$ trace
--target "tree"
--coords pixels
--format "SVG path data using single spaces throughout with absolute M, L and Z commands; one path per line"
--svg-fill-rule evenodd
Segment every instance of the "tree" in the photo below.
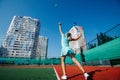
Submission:
M 105 43 L 114 39 L 114 38 L 109 36 L 104 33 L 100 32 L 100 35 L 97 34 L 97 38 L 98 46 Z

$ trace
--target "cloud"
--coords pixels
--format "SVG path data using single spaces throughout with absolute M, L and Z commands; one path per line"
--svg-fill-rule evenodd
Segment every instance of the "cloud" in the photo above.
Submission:
M 59 6 L 58 5 L 56 2 L 54 5 L 55 8 Z

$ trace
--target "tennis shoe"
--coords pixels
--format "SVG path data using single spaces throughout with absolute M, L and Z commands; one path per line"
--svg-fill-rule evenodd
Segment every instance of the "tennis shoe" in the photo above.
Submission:
M 87 80 L 87 79 L 89 76 L 89 74 L 85 73 L 84 74 L 85 80 Z
M 66 80 L 67 78 L 66 74 L 65 76 L 64 74 L 61 78 L 61 79 Z

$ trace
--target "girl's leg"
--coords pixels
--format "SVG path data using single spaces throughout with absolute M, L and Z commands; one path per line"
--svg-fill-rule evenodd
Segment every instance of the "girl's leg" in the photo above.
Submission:
M 89 75 L 87 74 L 82 66 L 75 57 L 74 55 L 70 55 L 70 56 L 72 59 L 82 71 L 84 75 L 85 79 L 86 80 L 87 80 L 87 79 Z
M 63 75 L 66 75 L 66 69 L 65 60 L 66 56 L 62 56 L 61 59 L 61 64 L 63 72 Z
M 85 72 L 85 71 L 83 67 L 82 66 L 75 57 L 74 55 L 70 55 L 70 56 L 74 62 L 74 64 L 75 62 L 77 66 L 81 69 L 84 74 Z

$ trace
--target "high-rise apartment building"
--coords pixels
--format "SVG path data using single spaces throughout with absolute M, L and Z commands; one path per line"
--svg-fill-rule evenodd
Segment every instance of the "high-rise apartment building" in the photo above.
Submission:
M 47 52 L 48 42 L 48 38 L 47 37 L 39 36 L 38 42 L 37 51 L 36 58 L 39 59 L 46 59 L 47 57 Z
M 4 53 L 3 52 L 4 56 L 2 57 L 18 58 L 16 57 L 21 58 L 35 58 L 36 56 L 37 45 L 38 41 L 39 33 L 40 25 L 40 21 L 37 19 L 35 19 L 30 17 L 24 16 L 22 17 L 18 16 L 14 16 L 11 23 L 6 35 L 2 45 L 6 50 L 7 48 L 7 51 L 3 51 Z

